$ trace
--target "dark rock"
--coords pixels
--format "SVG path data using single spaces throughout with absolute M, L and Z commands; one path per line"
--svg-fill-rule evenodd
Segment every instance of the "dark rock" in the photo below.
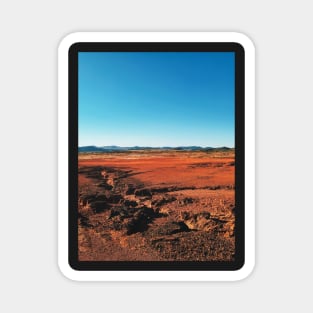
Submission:
M 154 193 L 164 193 L 169 191 L 170 189 L 166 187 L 161 187 L 159 188 L 154 188 L 150 190 Z
M 185 198 L 179 201 L 179 203 L 180 205 L 184 205 L 193 203 L 193 199 L 189 197 L 188 197 L 186 198 Z
M 126 191 L 126 195 L 130 195 L 134 194 L 135 190 L 136 189 L 132 186 L 129 186 L 127 190 Z
M 151 190 L 146 188 L 142 188 L 144 189 L 138 189 L 135 191 L 135 195 L 138 196 L 142 196 L 151 198 L 152 196 Z
M 142 207 L 135 211 L 133 217 L 128 222 L 126 226 L 127 234 L 128 235 L 135 233 L 140 232 L 146 231 L 148 229 L 148 225 L 152 220 L 155 216 L 155 213 L 153 209 L 145 207 Z
M 154 230 L 155 235 L 169 235 L 181 232 L 186 232 L 190 231 L 190 230 L 187 225 L 183 222 L 168 222 L 164 224 L 159 226 L 156 230 Z
M 164 197 L 164 198 L 152 201 L 152 205 L 158 206 L 162 206 L 162 205 L 178 200 L 174 197 Z
M 116 208 L 112 208 L 110 214 L 109 219 L 113 219 L 113 228 L 117 230 L 125 229 L 127 235 L 147 230 L 149 224 L 153 219 L 156 215 L 153 209 L 145 207 L 137 208 L 132 207 L 128 208 L 124 206 Z
M 91 204 L 92 202 L 99 201 L 107 201 L 107 197 L 104 195 L 86 194 L 88 195 L 84 195 L 79 198 L 83 205 L 87 205 L 87 203 Z
M 112 190 L 113 188 L 113 186 L 106 183 L 106 182 L 102 182 L 98 184 L 98 187 L 101 187 L 105 189 L 106 190 Z
M 109 203 L 117 204 L 124 198 L 120 195 L 110 195 L 107 200 Z
M 139 204 L 135 201 L 129 200 L 125 200 L 124 203 L 125 206 L 134 207 L 135 207 Z
M 107 201 L 107 197 L 104 195 L 97 195 L 95 199 L 95 201 Z
M 96 213 L 100 213 L 111 208 L 111 206 L 105 201 L 95 201 L 91 203 L 90 202 L 90 206 L 92 210 Z
M 124 206 L 120 206 L 122 207 L 116 207 L 111 209 L 109 219 L 110 219 L 117 216 L 121 218 L 119 219 L 122 220 L 125 218 L 128 218 L 133 216 L 133 212 L 126 207 Z
M 85 216 L 79 213 L 78 212 L 79 222 L 82 227 L 89 227 L 93 226 L 89 223 L 89 221 L 88 217 Z
M 131 218 L 126 225 L 126 234 L 129 235 L 147 230 L 148 227 L 147 220 L 144 216 L 136 216 L 138 217 Z
M 184 203 L 186 204 L 193 203 L 193 199 L 189 197 L 188 197 L 184 199 Z
M 146 206 L 139 208 L 134 212 L 134 217 L 145 217 L 148 221 L 156 216 L 156 212 L 151 208 L 145 207 Z

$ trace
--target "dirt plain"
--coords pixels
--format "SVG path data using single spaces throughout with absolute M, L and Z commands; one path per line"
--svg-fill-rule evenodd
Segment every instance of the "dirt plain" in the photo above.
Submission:
M 79 193 L 78 244 L 80 261 L 233 261 L 235 252 L 235 184 L 234 149 L 224 151 L 187 151 L 165 150 L 141 150 L 122 152 L 98 153 L 79 153 Z

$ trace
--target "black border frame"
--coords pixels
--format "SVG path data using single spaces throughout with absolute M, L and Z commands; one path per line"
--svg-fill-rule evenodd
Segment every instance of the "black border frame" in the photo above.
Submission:
M 68 171 L 68 215 L 69 219 L 68 228 L 68 261 L 71 269 L 82 271 L 152 271 L 232 271 L 241 269 L 244 265 L 245 255 L 245 50 L 239 43 L 231 42 L 78 42 L 70 46 L 68 56 L 68 153 L 69 166 Z M 78 207 L 78 56 L 78 52 L 235 52 L 235 58 L 235 205 L 236 209 L 235 218 L 235 262 L 219 261 L 101 261 L 78 261 L 78 210 L 72 210 Z

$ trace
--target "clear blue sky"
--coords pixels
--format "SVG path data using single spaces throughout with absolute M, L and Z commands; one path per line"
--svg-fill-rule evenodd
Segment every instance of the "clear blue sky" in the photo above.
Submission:
M 235 90 L 234 81 L 234 52 L 79 52 L 79 146 L 93 145 L 100 146 L 110 145 L 127 146 L 183 146 L 194 145 L 216 147 L 225 146 L 234 147 L 234 134 Z

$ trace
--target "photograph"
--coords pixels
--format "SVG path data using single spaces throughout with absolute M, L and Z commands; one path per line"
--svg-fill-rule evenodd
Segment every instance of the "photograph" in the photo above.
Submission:
M 152 261 L 234 262 L 236 253 L 235 148 L 235 51 L 148 51 L 79 51 L 77 56 L 78 120 L 78 192 L 78 208 L 74 207 L 69 210 L 77 210 L 78 261 L 116 261 L 139 262 Z

